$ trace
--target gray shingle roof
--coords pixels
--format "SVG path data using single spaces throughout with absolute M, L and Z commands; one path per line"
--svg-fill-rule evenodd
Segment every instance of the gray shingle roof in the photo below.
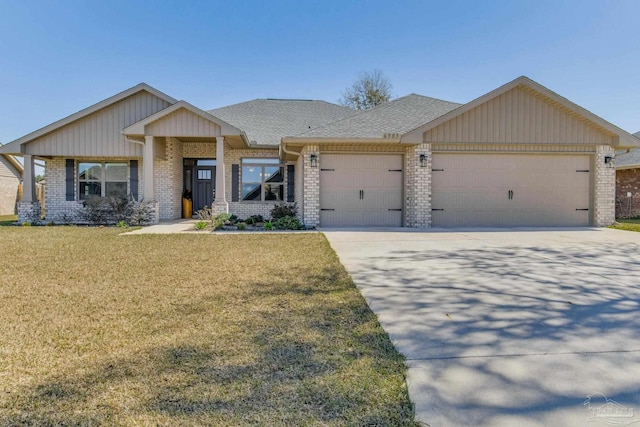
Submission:
M 625 167 L 629 166 L 636 165 L 640 166 L 640 148 L 636 148 L 625 154 L 617 154 L 615 160 L 616 167 Z M 637 132 L 632 134 L 640 139 L 640 132 Z
M 293 136 L 333 121 L 340 120 L 358 113 L 351 109 L 324 101 L 316 100 L 291 100 L 269 99 L 258 99 L 207 111 L 212 115 L 244 131 L 250 140 L 262 145 L 278 146 L 283 136 Z
M 411 94 L 381 105 L 372 109 L 362 112 L 354 116 L 330 123 L 307 131 L 297 136 L 305 137 L 336 138 L 383 138 L 385 134 L 390 133 L 403 134 L 433 120 L 462 105 L 457 103 L 450 102 L 415 94 Z

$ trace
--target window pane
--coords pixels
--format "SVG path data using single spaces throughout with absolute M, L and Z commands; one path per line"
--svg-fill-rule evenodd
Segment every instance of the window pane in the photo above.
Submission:
M 127 198 L 127 182 L 107 182 L 105 186 L 105 197 L 118 197 Z
M 281 161 L 277 158 L 244 158 L 246 159 L 242 159 L 242 163 L 247 163 L 266 164 L 279 164 Z
M 242 188 L 242 200 L 252 200 L 261 201 L 261 184 L 250 184 L 252 183 L 247 184 L 243 183 Z
M 125 163 L 107 163 L 105 166 L 106 181 L 122 181 L 126 182 L 128 173 L 128 165 Z
M 102 180 L 102 167 L 101 163 L 79 163 L 78 166 L 79 179 L 82 181 L 89 180 Z
M 198 170 L 197 173 L 197 179 L 200 180 L 211 180 L 211 170 Z
M 276 201 L 282 201 L 284 196 L 283 185 L 279 184 L 266 184 L 265 187 L 265 200 Z
M 275 167 L 264 167 L 265 173 L 265 182 L 283 182 L 283 168 Z
M 208 159 L 200 159 L 198 160 L 197 161 L 197 165 L 200 166 L 216 166 L 216 160 Z
M 262 167 L 258 166 L 243 166 L 242 171 L 242 179 L 243 183 L 251 183 L 262 182 L 261 175 L 262 171 Z
M 80 200 L 83 200 L 93 196 L 101 196 L 101 183 L 97 182 L 80 182 L 79 187 L 79 192 Z

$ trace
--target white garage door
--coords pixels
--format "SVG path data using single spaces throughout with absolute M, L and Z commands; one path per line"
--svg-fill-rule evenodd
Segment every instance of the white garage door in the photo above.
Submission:
M 481 154 L 434 154 L 432 171 L 432 227 L 455 227 L 468 226 L 491 227 L 527 226 L 589 226 L 591 158 L 587 155 L 511 155 Z
M 403 159 L 401 155 L 323 154 L 320 159 L 320 225 L 325 227 L 340 226 L 401 226 L 403 202 L 402 197 L 403 167 Z

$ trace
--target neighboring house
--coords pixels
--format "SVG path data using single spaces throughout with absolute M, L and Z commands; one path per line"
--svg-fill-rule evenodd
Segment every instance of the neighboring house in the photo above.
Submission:
M 23 168 L 21 164 L 11 155 L 0 155 L 0 215 L 15 215 L 17 212 L 17 206 L 19 185 L 22 178 Z
M 412 94 L 360 113 L 324 101 L 261 99 L 207 111 L 171 97 L 147 85 L 139 85 L 1 147 L 0 152 L 25 156 L 25 193 L 18 212 L 21 219 L 38 206 L 34 191 L 33 164 L 35 158 L 46 161 L 46 220 L 55 220 L 78 211 L 87 197 L 121 195 L 151 204 L 157 221 L 180 218 L 182 192 L 191 190 L 195 209 L 212 205 L 215 212 L 231 212 L 243 218 L 256 213 L 267 217 L 276 201 L 297 202 L 302 220 L 308 226 L 397 226 L 418 227 L 497 226 L 606 226 L 614 221 L 615 203 L 614 150 L 639 147 L 640 140 L 524 76 L 520 77 L 464 105 Z
M 628 218 L 640 216 L 640 149 L 635 149 L 616 154 L 616 218 Z M 633 135 L 640 138 L 640 131 Z

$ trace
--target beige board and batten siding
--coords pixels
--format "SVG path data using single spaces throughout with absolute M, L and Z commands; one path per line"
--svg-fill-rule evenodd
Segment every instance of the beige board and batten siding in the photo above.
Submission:
M 147 91 L 140 91 L 115 103 L 42 136 L 25 145 L 26 154 L 49 156 L 103 157 L 107 156 L 128 157 L 142 157 L 142 151 L 141 146 L 127 141 L 122 133 L 124 128 L 170 106 L 169 102 Z
M 320 174 L 320 225 L 324 227 L 349 226 L 402 226 L 403 208 L 403 156 L 398 154 L 322 154 Z
M 215 137 L 221 135 L 221 126 L 206 119 L 183 108 L 181 108 L 158 120 L 149 124 L 145 128 L 146 135 L 161 136 L 184 137 Z
M 538 226 L 586 226 L 590 225 L 592 168 L 592 155 L 511 154 L 440 154 L 433 154 L 432 189 L 432 227 L 459 227 L 463 226 L 482 227 Z
M 485 102 L 423 133 L 423 141 L 437 143 L 493 143 L 516 144 L 550 144 L 615 145 L 615 134 L 589 121 L 556 102 L 523 86 L 519 86 Z

